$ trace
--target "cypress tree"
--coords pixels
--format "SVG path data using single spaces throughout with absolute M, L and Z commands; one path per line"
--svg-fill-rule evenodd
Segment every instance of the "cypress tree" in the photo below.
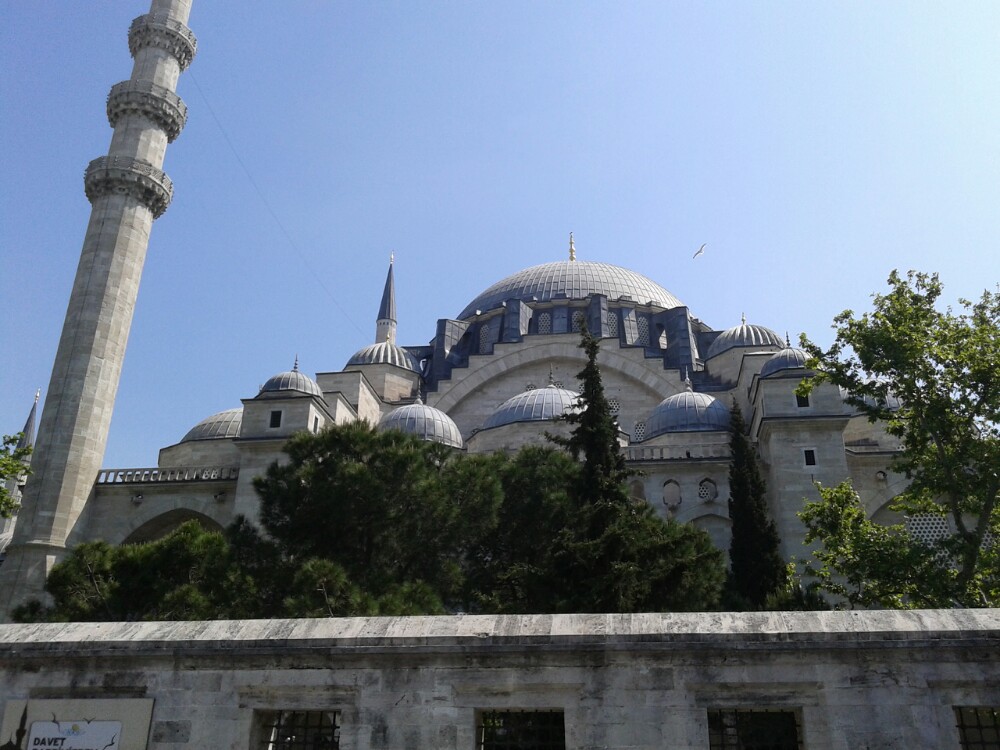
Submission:
M 759 469 L 754 450 L 746 433 L 747 429 L 739 407 L 734 403 L 731 410 L 730 434 L 731 458 L 729 477 L 730 485 L 729 511 L 732 522 L 729 587 L 739 600 L 753 609 L 762 609 L 768 596 L 786 583 L 786 568 L 779 552 L 779 537 L 774 523 L 769 514 L 765 498 L 766 486 Z

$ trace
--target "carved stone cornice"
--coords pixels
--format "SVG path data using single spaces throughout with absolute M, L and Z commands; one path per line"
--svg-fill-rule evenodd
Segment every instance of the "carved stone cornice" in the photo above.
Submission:
M 153 121 L 165 131 L 168 141 L 172 142 L 180 133 L 184 126 L 187 116 L 187 107 L 179 97 L 169 89 L 149 81 L 139 81 L 129 80 L 113 85 L 107 99 L 107 114 L 110 125 L 114 128 L 121 117 L 130 114 L 142 115 Z
M 133 19 L 129 31 L 129 48 L 133 58 L 143 47 L 154 46 L 165 50 L 178 60 L 182 71 L 186 69 L 191 62 L 197 50 L 197 41 L 192 31 L 182 23 L 162 14 L 147 14 Z
M 132 158 L 115 156 L 116 157 L 101 157 L 90 162 L 85 174 L 85 193 L 92 204 L 100 197 L 108 195 L 128 195 L 149 208 L 155 219 L 162 215 L 171 201 L 173 189 L 172 181 L 164 172 L 146 162 Z

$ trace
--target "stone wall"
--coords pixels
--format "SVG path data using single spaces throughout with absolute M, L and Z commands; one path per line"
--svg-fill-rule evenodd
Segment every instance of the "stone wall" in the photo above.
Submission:
M 426 748 L 441 750 L 477 748 L 476 719 L 489 710 L 543 710 L 563 712 L 566 749 L 709 748 L 708 711 L 721 709 L 785 711 L 795 716 L 805 750 L 873 748 L 959 748 L 954 706 L 1000 706 L 1000 610 L 971 611 L 476 616 L 250 621 L 239 622 L 0 625 L 0 694 L 4 709 L 3 742 L 15 736 L 20 717 L 31 721 L 52 705 L 60 705 L 58 720 L 87 718 L 123 722 L 153 701 L 148 730 L 123 734 L 121 749 L 252 748 L 261 736 L 260 724 L 274 711 L 338 711 L 341 749 Z

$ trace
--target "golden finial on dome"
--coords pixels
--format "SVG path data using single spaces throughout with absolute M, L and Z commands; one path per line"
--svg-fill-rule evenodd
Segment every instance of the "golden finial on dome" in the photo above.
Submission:
M 299 361 L 297 353 L 296 353 L 293 366 L 293 372 L 297 372 L 299 368 Z
M 569 261 L 575 261 L 576 259 L 575 247 L 574 243 L 573 232 L 570 232 L 569 239 Z

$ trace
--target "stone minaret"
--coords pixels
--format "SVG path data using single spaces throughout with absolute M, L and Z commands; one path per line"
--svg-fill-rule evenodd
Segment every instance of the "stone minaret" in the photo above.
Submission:
M 391 255 L 390 263 L 376 323 L 376 336 L 375 343 L 383 343 L 396 344 L 396 329 L 397 325 L 396 316 L 393 269 L 394 259 Z
M 152 0 L 150 13 L 133 20 L 127 39 L 134 62 L 131 78 L 112 87 L 107 100 L 107 115 L 114 130 L 107 156 L 93 160 L 86 169 L 84 185 L 92 210 L 48 389 L 28 481 L 8 555 L 0 569 L 0 616 L 7 617 L 12 607 L 32 597 L 42 597 L 45 575 L 65 554 L 101 466 L 152 223 L 165 211 L 172 197 L 172 183 L 162 170 L 167 144 L 179 134 L 186 120 L 186 106 L 175 93 L 179 75 L 190 63 L 196 51 L 196 39 L 186 25 L 192 0 Z

